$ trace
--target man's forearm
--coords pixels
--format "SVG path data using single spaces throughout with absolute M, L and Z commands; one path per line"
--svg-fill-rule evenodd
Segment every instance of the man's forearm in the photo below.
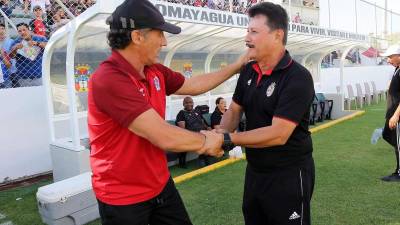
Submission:
M 48 42 L 39 42 L 38 46 L 44 49 L 46 47 L 47 43 Z
M 393 115 L 397 117 L 400 117 L 400 103 L 397 108 L 396 109 L 396 110 Z
M 194 151 L 201 154 L 206 153 L 206 154 L 218 156 L 220 152 L 223 140 L 223 135 L 210 132 L 202 133 L 192 132 L 169 124 L 153 109 L 149 109 L 141 114 L 132 121 L 128 128 L 130 131 L 143 138 L 162 149 L 177 152 L 183 152 Z
M 275 146 L 282 145 L 287 142 L 285 141 L 287 140 L 283 140 L 282 135 L 270 126 L 267 127 L 266 127 L 255 129 L 250 131 L 233 133 L 230 134 L 232 141 L 235 145 L 246 147 L 255 148 L 262 148 Z
M 187 130 L 176 127 L 177 126 L 168 125 L 169 127 L 165 130 L 164 134 L 165 135 L 161 138 L 167 141 L 166 145 L 164 145 L 166 150 L 174 152 L 180 152 L 197 151 L 202 148 L 205 142 L 205 137 L 203 134 L 189 131 Z
M 272 119 L 272 125 L 259 128 L 244 132 L 232 133 L 230 134 L 232 142 L 237 145 L 245 147 L 256 148 L 262 148 L 276 146 L 284 145 L 288 140 L 292 134 L 297 125 L 297 124 L 291 121 L 285 119 L 277 118 Z
M 17 50 L 17 48 L 13 47 L 15 48 L 12 48 L 9 54 L 10 58 L 14 58 L 16 54 Z
M 229 110 L 227 110 L 224 114 L 221 120 L 220 126 L 219 128 L 228 132 L 234 132 L 238 126 L 238 125 L 240 121 L 241 113 L 238 114 L 240 115 L 235 114 L 233 111 Z
M 400 115 L 400 103 L 397 108 L 395 113 L 397 113 L 397 115 Z

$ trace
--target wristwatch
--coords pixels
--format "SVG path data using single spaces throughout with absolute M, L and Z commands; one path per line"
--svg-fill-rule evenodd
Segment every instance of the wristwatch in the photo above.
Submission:
M 232 150 L 235 146 L 233 142 L 231 140 L 230 135 L 231 134 L 227 133 L 222 134 L 224 135 L 224 138 L 223 143 L 221 147 L 224 151 L 228 151 Z

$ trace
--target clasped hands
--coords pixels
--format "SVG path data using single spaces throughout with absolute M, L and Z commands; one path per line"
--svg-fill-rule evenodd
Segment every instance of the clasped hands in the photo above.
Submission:
M 223 135 L 224 131 L 223 129 L 214 130 L 208 131 L 203 130 L 199 132 L 205 136 L 205 141 L 201 149 L 196 152 L 199 154 L 205 154 L 211 156 L 217 157 L 218 158 L 223 156 L 224 152 L 223 148 L 222 150 L 222 144 L 223 146 L 224 139 Z

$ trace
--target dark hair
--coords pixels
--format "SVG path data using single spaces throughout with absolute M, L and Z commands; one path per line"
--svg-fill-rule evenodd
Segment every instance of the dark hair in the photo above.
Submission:
M 135 30 L 133 29 L 115 29 L 111 28 L 109 33 L 107 37 L 109 46 L 113 49 L 124 49 L 130 44 L 132 40 L 131 37 L 131 32 Z M 145 37 L 147 36 L 147 32 L 153 30 L 150 28 L 142 28 L 144 29 L 139 29 L 136 31 L 140 31 Z
M 217 106 L 223 98 L 221 97 L 219 97 L 217 98 L 215 103 L 216 103 Z
M 109 46 L 113 49 L 124 49 L 132 42 L 131 35 L 132 30 L 128 29 L 111 29 L 107 35 L 108 41 Z
M 0 23 L 0 27 L 4 27 L 5 29 L 5 24 L 4 23 Z
M 22 26 L 24 26 L 29 29 L 29 25 L 23 22 L 22 22 L 20 23 L 19 23 L 16 25 L 17 29 Z
M 277 29 L 282 29 L 284 32 L 283 44 L 286 45 L 287 41 L 288 31 L 288 15 L 285 9 L 281 6 L 280 5 L 269 2 L 264 2 L 255 5 L 251 7 L 248 11 L 249 18 L 250 17 L 254 17 L 257 15 L 263 15 L 267 17 L 267 26 L 273 31 Z

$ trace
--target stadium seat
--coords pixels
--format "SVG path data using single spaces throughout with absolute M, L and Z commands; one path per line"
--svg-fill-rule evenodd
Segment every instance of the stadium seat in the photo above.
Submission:
M 357 98 L 354 94 L 353 88 L 351 84 L 348 84 L 347 86 L 348 94 L 347 109 L 350 110 L 351 108 L 351 104 L 353 100 L 354 102 L 355 109 L 357 109 Z
M 331 115 L 333 106 L 333 100 L 327 100 L 324 95 L 323 93 L 316 93 L 316 97 L 321 108 L 323 108 L 323 110 L 321 110 L 322 114 L 321 113 L 322 120 L 325 119 L 331 119 Z
M 367 103 L 369 106 L 372 102 L 373 98 L 373 93 L 372 95 L 371 90 L 368 82 L 364 82 L 365 96 Z
M 205 113 L 207 114 L 202 114 L 202 117 L 204 121 L 208 127 L 211 127 L 211 115 L 213 114 L 209 113 Z
M 316 121 L 315 120 L 316 117 L 318 104 L 315 102 L 313 102 L 310 108 L 310 115 L 309 122 L 310 120 L 310 125 L 314 125 Z
M 376 85 L 374 81 L 371 81 L 372 88 L 372 92 L 374 96 L 374 98 L 377 100 L 375 100 L 377 103 L 382 100 L 385 100 L 385 95 L 386 97 L 385 91 L 378 91 L 376 87 Z
M 358 83 L 356 83 L 356 86 L 357 98 L 360 108 L 363 108 L 363 105 L 366 104 L 366 99 L 365 94 L 363 94 L 361 87 L 362 86 Z
M 316 115 L 315 113 L 316 122 L 323 122 L 324 118 L 325 108 L 325 102 L 323 101 L 319 101 L 319 100 L 316 95 L 314 97 L 313 104 L 316 104 L 317 106 Z

